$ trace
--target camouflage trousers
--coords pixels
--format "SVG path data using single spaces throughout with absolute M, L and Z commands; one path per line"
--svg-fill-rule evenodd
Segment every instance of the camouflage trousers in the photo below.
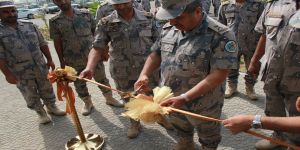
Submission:
M 211 4 L 211 0 L 201 0 L 203 12 L 207 13 L 208 15 L 210 8 Z
M 110 86 L 108 79 L 106 77 L 104 65 L 102 62 L 97 64 L 95 69 L 94 76 L 93 78 L 98 82 L 105 85 Z M 88 89 L 85 81 L 80 80 L 76 80 L 74 83 L 75 89 L 78 94 L 79 97 L 82 98 L 90 95 L 88 91 Z M 78 72 L 78 74 L 84 70 L 85 69 L 85 65 L 75 65 L 71 66 Z M 102 94 L 108 93 L 111 92 L 111 91 L 105 88 L 103 88 L 99 86 L 98 88 L 102 91 Z
M 219 143 L 221 142 L 221 127 L 220 123 L 204 121 L 188 116 L 181 114 L 177 113 L 173 113 L 169 115 L 169 119 L 172 124 L 177 132 L 179 137 L 185 138 L 185 137 L 189 138 L 193 138 L 194 132 L 195 128 L 196 130 L 199 138 L 199 142 L 204 146 L 208 148 L 217 148 Z M 203 99 L 195 100 L 191 103 L 198 103 L 192 107 L 188 106 L 187 106 L 183 108 L 182 109 L 198 114 L 210 117 L 216 118 L 220 118 L 222 110 L 224 99 L 222 99 L 214 97 L 214 98 Z
M 19 89 L 23 96 L 26 102 L 28 108 L 36 110 L 44 106 L 43 105 L 44 103 L 45 105 L 55 103 L 55 99 L 56 100 L 52 85 L 51 84 L 48 80 L 46 75 L 41 73 L 38 69 L 34 69 L 35 74 L 35 78 L 33 79 L 23 79 L 25 78 L 23 77 L 27 75 L 22 75 L 23 76 L 17 84 L 17 88 Z M 40 99 L 44 100 L 43 101 L 43 104 L 42 103 Z
M 216 18 L 218 15 L 219 8 L 221 4 L 221 0 L 212 0 L 212 3 L 214 7 L 214 14 Z
M 227 80 L 229 84 L 233 84 L 237 85 L 238 84 L 238 80 L 240 65 L 240 63 L 238 63 L 237 69 L 231 69 L 230 74 L 229 72 L 228 78 Z M 249 67 L 251 59 L 253 55 L 248 55 L 240 53 L 238 55 L 238 62 L 240 62 L 241 56 L 244 56 L 244 60 L 246 69 Z M 246 73 L 245 78 L 244 76 L 246 86 L 255 86 L 253 85 L 257 82 L 256 81 L 250 74 Z

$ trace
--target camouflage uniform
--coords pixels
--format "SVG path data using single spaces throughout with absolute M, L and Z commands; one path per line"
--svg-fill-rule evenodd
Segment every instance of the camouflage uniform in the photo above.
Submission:
M 95 18 L 96 22 L 97 23 L 98 23 L 100 19 L 107 16 L 111 14 L 114 10 L 111 4 L 110 4 L 106 1 L 102 3 L 101 3 L 97 9 Z
M 300 88 L 299 90 L 300 84 L 300 26 L 299 28 L 288 26 L 282 31 L 286 34 L 283 34 L 278 42 L 278 45 L 275 51 L 274 57 L 270 61 L 269 67 L 267 71 L 266 82 L 270 81 L 275 84 L 275 90 L 283 96 L 281 100 L 285 102 L 285 107 L 288 113 L 288 116 L 300 116 L 300 112 L 297 111 L 295 105 L 297 97 L 300 96 Z M 293 143 L 300 146 L 300 134 L 288 134 L 288 139 Z M 300 11 L 294 15 L 300 17 Z M 300 21 L 296 19 L 298 25 Z
M 145 11 L 143 7 L 143 5 L 142 5 L 138 2 L 135 0 L 133 0 L 133 7 L 137 9 L 137 10 L 144 11 Z
M 154 0 L 155 6 L 155 8 L 161 7 L 161 0 Z
M 218 14 L 219 8 L 221 4 L 221 0 L 212 0 L 212 3 L 214 7 L 214 14 L 217 18 Z
M 219 21 L 224 24 L 230 27 L 235 33 L 236 37 L 239 47 L 239 52 L 238 56 L 239 62 L 243 54 L 245 63 L 247 69 L 248 68 L 252 57 L 255 51 L 257 43 L 260 37 L 260 34 L 254 31 L 255 26 L 264 8 L 264 4 L 262 2 L 254 0 L 246 0 L 244 4 L 241 6 L 237 4 L 229 2 L 230 3 L 225 3 L 221 6 L 219 14 Z M 229 84 L 233 84 L 236 86 L 238 82 L 239 70 L 239 63 L 237 69 L 231 70 L 230 75 L 229 73 L 228 80 Z M 256 81 L 251 75 L 247 74 L 245 76 L 246 86 L 253 88 Z
M 150 12 L 151 8 L 150 1 L 148 0 L 141 0 L 141 5 L 142 5 L 144 10 L 148 12 Z
M 204 15 L 203 23 L 190 32 L 185 32 L 185 35 L 175 27 L 167 23 L 162 29 L 160 38 L 156 42 L 151 49 L 161 55 L 161 63 L 160 67 L 161 71 L 161 85 L 169 86 L 173 91 L 174 95 L 177 96 L 188 91 L 192 88 L 207 76 L 211 70 L 220 69 L 235 69 L 237 62 L 237 47 L 234 41 L 234 34 L 225 26 L 219 23 L 211 18 Z M 180 137 L 193 137 L 194 129 L 197 129 L 200 143 L 205 147 L 212 148 L 216 148 L 221 140 L 220 129 L 220 123 L 203 121 L 191 117 L 180 114 L 173 113 L 170 117 L 171 122 L 177 130 Z M 197 99 L 185 104 L 184 109 L 191 112 L 215 118 L 220 118 L 224 99 L 224 84 L 221 84 L 211 91 Z M 224 50 L 224 46 L 229 49 Z
M 135 15 L 130 23 L 127 22 L 118 15 L 116 10 L 110 15 L 101 19 L 99 22 L 96 33 L 97 33 L 92 47 L 104 49 L 110 41 L 109 49 L 109 53 L 110 57 L 109 61 L 110 67 L 110 73 L 116 84 L 117 89 L 124 91 L 132 91 L 134 84 L 138 78 L 147 57 L 151 53 L 150 48 L 156 38 L 158 33 L 152 20 L 146 17 L 144 12 L 138 10 L 134 8 Z
M 264 89 L 266 96 L 266 103 L 265 114 L 268 116 L 286 116 L 285 107 L 282 95 L 276 89 L 276 81 L 272 82 L 273 78 L 266 79 L 268 63 L 270 65 L 270 61 L 274 55 L 276 45 L 277 45 L 278 41 L 282 34 L 282 30 L 288 23 L 288 21 L 292 14 L 294 14 L 296 10 L 296 0 L 277 0 L 279 1 L 274 1 L 267 4 L 255 28 L 256 31 L 266 35 L 266 42 L 265 53 L 262 64 L 264 66 L 262 74 L 264 82 L 265 82 Z
M 42 53 L 40 47 L 47 45 L 47 44 L 42 35 L 37 27 L 30 22 L 24 22 L 19 21 L 16 30 L 10 27 L 1 23 L 0 24 L 0 59 L 7 61 L 7 66 L 17 78 L 19 81 L 17 84 L 18 89 L 19 89 L 27 103 L 27 107 L 31 109 L 38 110 L 43 107 L 43 106 L 39 98 L 43 99 L 44 104 L 46 105 L 55 103 L 55 97 L 52 86 L 49 82 L 47 78 L 48 70 Z
M 201 2 L 203 11 L 207 14 L 209 13 L 210 8 L 211 4 L 211 0 L 200 0 Z
M 76 69 L 79 74 L 83 70 L 84 70 L 87 63 L 89 51 L 92 45 L 93 39 L 93 33 L 92 33 L 95 29 L 96 25 L 94 20 L 91 14 L 86 11 L 74 9 L 74 15 L 72 19 L 66 16 L 61 12 L 56 16 L 50 19 L 49 23 L 50 25 L 50 37 L 53 39 L 60 37 L 62 40 L 62 46 L 63 56 L 67 64 L 68 65 Z M 95 70 L 94 77 L 96 81 L 104 84 L 109 85 L 108 79 L 106 77 L 103 63 L 98 63 Z M 89 93 L 85 81 L 77 80 L 74 83 L 77 92 L 80 98 L 84 97 L 89 96 Z M 109 90 L 99 87 L 103 94 L 110 92 Z

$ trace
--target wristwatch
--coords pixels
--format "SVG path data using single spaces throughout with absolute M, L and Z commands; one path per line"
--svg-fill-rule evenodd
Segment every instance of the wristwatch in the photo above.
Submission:
M 259 115 L 255 115 L 254 120 L 252 122 L 252 128 L 257 129 L 261 129 L 262 128 L 261 117 L 263 116 Z

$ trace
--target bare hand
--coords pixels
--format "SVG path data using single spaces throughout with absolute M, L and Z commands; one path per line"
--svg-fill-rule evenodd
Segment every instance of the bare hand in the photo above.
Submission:
M 258 77 L 261 65 L 261 63 L 259 61 L 255 63 L 251 61 L 251 62 L 248 68 L 248 73 L 253 76 L 254 79 L 257 79 Z
M 18 81 L 17 77 L 13 74 L 11 73 L 10 75 L 6 75 L 5 77 L 7 82 L 11 84 L 17 84 L 18 82 Z
M 65 61 L 63 60 L 64 61 L 60 61 L 60 65 L 62 69 L 64 69 L 66 65 L 67 65 Z
M 250 129 L 251 127 L 252 122 L 254 118 L 254 116 L 246 115 L 237 115 L 239 116 L 235 116 L 227 119 L 222 122 L 224 125 L 224 127 L 228 128 L 233 134 L 237 134 L 243 131 L 246 131 Z
M 135 82 L 134 86 L 134 90 L 142 93 L 148 93 L 150 91 L 149 84 L 149 78 L 146 76 L 142 76 Z
M 177 97 L 173 97 L 164 101 L 160 103 L 160 106 L 167 107 L 181 108 L 186 102 L 184 98 L 180 96 L 175 96 Z
M 53 70 L 55 69 L 55 65 L 53 61 L 51 60 L 52 61 L 47 61 L 47 65 L 49 71 L 50 67 L 52 71 Z
M 87 69 L 85 69 L 80 73 L 79 78 L 83 79 L 82 78 L 92 79 L 94 74 L 94 71 L 91 70 L 86 68 Z
M 297 99 L 296 104 L 296 108 L 299 113 L 300 111 L 300 95 Z

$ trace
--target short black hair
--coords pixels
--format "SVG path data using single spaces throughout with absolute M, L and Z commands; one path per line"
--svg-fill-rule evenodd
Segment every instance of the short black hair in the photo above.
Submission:
M 199 7 L 202 8 L 202 5 L 201 0 L 194 0 L 194 1 L 187 5 L 184 11 L 185 12 L 190 14 L 194 12 L 196 9 L 197 8 Z

